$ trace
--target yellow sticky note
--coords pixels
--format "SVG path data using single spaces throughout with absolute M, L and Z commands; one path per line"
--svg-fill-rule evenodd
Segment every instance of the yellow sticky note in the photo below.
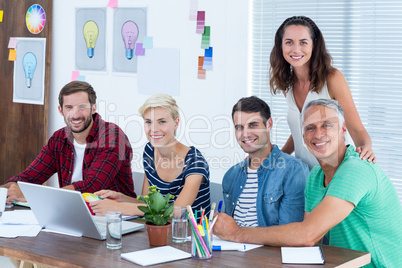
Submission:
M 3 10 L 0 10 L 0 22 L 4 21 L 3 20 Z
M 14 49 L 10 49 L 9 52 L 9 61 L 15 61 L 16 59 L 16 50 Z

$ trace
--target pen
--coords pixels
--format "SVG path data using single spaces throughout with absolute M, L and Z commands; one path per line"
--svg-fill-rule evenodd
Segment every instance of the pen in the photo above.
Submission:
M 211 225 L 210 224 L 209 233 L 212 234 L 212 230 L 215 223 L 217 221 L 218 215 L 216 216 L 215 217 Z
M 222 207 L 223 201 L 222 199 L 219 203 L 218 207 L 218 211 L 220 214 Z
M 246 245 L 238 244 L 240 245 L 213 245 L 212 248 L 213 251 L 217 251 L 230 250 L 246 250 Z
M 209 222 L 211 225 L 211 223 L 213 219 L 214 212 L 216 204 L 214 201 L 211 206 L 211 208 L 209 218 Z

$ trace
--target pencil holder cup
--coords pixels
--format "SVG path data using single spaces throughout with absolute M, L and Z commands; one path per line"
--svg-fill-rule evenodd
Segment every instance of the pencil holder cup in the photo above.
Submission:
M 208 259 L 212 258 L 212 239 L 213 235 L 212 234 L 208 235 L 207 232 L 194 232 L 194 228 L 191 233 L 191 254 L 192 258 L 199 259 Z

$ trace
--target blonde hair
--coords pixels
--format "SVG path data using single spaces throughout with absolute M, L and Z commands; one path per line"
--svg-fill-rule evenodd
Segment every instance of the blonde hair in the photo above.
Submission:
M 179 116 L 179 108 L 175 100 L 169 95 L 161 93 L 160 93 L 153 95 L 145 101 L 145 103 L 139 108 L 139 112 L 143 118 L 145 114 L 149 109 L 154 108 L 164 108 L 168 109 L 173 119 L 175 120 L 180 117 Z

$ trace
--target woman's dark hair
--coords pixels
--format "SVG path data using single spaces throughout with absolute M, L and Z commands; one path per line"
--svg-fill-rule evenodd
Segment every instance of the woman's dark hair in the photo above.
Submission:
M 275 35 L 274 46 L 270 55 L 270 69 L 269 73 L 270 79 L 270 85 L 271 93 L 276 94 L 279 90 L 286 92 L 292 87 L 294 80 L 294 75 L 290 64 L 283 58 L 282 41 L 286 27 L 293 25 L 301 25 L 307 27 L 309 30 L 311 38 L 313 42 L 313 46 L 309 69 L 310 90 L 319 93 L 325 84 L 327 77 L 335 72 L 335 68 L 331 65 L 332 61 L 332 58 L 326 49 L 325 42 L 322 34 L 317 25 L 310 18 L 303 16 L 294 16 L 285 20 L 278 29 Z
M 267 121 L 270 117 L 271 119 L 271 114 L 270 109 L 267 103 L 261 99 L 255 96 L 251 96 L 249 97 L 244 97 L 239 100 L 234 106 L 232 110 L 232 118 L 233 120 L 234 113 L 238 111 L 243 112 L 250 113 L 259 112 L 263 120 L 265 126 Z
M 77 92 L 86 92 L 88 95 L 88 99 L 90 103 L 91 107 L 96 103 L 96 94 L 93 88 L 89 83 L 81 81 L 72 81 L 64 86 L 61 90 L 59 94 L 59 101 L 60 107 L 63 107 L 63 101 L 64 96 L 67 96 Z

